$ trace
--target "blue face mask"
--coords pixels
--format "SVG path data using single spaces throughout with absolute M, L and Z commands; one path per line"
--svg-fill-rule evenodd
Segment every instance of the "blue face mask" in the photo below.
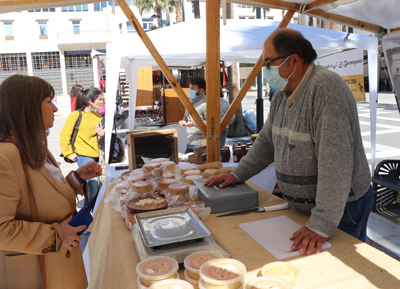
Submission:
M 288 82 L 288 81 L 293 74 L 296 68 L 295 68 L 290 76 L 286 79 L 282 78 L 279 73 L 279 68 L 288 60 L 290 56 L 284 60 L 279 66 L 270 66 L 270 67 L 269 71 L 265 66 L 264 69 L 264 76 L 266 80 L 266 81 L 270 86 L 279 91 L 282 91 L 286 86 Z
M 188 94 L 191 99 L 193 99 L 197 97 L 197 92 L 193 90 L 189 90 L 189 93 Z

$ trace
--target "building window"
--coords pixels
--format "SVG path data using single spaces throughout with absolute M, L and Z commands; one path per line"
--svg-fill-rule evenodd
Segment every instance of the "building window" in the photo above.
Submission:
M 274 16 L 267 16 L 268 21 L 269 20 L 273 20 L 274 18 Z
M 239 19 L 245 19 L 245 17 L 239 17 Z
M 299 18 L 295 17 L 293 18 L 293 22 L 291 23 L 295 24 L 299 24 L 298 19 Z
M 28 10 L 28 12 L 55 12 L 55 8 L 44 8 L 42 9 Z
M 249 17 L 247 18 L 249 19 L 255 19 L 255 17 L 251 16 Z
M 13 27 L 13 22 L 11 21 L 4 21 L 3 24 L 4 24 L 5 38 L 7 40 L 14 40 Z
M 119 30 L 121 34 L 122 32 L 122 23 L 119 24 Z
M 87 12 L 88 10 L 88 4 L 83 4 L 85 5 L 78 5 L 74 6 L 62 7 L 62 12 Z
M 105 1 L 106 2 L 102 2 L 94 3 L 94 11 L 103 11 L 103 9 L 107 7 L 107 2 Z
M 47 21 L 41 20 L 43 21 L 38 21 L 39 29 L 39 38 L 42 39 L 48 39 L 47 25 Z
M 153 19 L 149 18 L 147 19 L 143 18 L 142 21 L 142 25 L 144 30 L 147 31 L 151 30 L 152 26 L 154 26 L 153 23 Z
M 79 35 L 80 33 L 80 20 L 72 20 L 73 30 L 73 31 L 75 35 Z
M 52 52 L 37 52 L 30 54 L 32 55 L 33 75 L 41 78 L 45 80 L 51 84 L 55 90 L 56 95 L 62 95 L 62 80 L 61 75 L 60 54 L 57 50 Z
M 0 54 L 0 83 L 6 79 L 8 77 L 15 74 L 28 75 L 27 66 L 26 54 L 24 53 L 14 53 L 10 54 Z
M 127 23 L 126 21 L 127 28 L 127 32 L 130 33 L 134 33 L 135 31 L 131 23 L 128 21 Z
M 76 84 L 79 84 L 86 88 L 87 87 L 93 86 L 94 81 L 93 70 L 93 66 L 92 59 L 90 55 L 91 51 L 89 50 L 84 50 L 80 51 L 64 51 L 65 58 L 65 62 L 67 82 L 67 87 L 71 87 Z

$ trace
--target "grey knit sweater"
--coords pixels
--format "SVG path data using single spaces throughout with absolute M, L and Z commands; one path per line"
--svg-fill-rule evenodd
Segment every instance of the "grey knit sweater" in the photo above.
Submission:
M 356 104 L 352 93 L 339 75 L 322 67 L 311 64 L 307 70 L 305 75 L 292 95 L 287 99 L 283 92 L 277 92 L 272 100 L 270 114 L 262 130 L 250 151 L 240 162 L 238 166 L 233 172 L 239 181 L 245 181 L 265 168 L 271 163 L 275 162 L 276 174 L 279 186 L 291 205 L 303 213 L 310 214 L 310 218 L 306 226 L 315 232 L 325 237 L 331 236 L 341 219 L 343 215 L 346 202 L 355 201 L 364 195 L 369 189 L 371 178 L 368 164 L 362 142 Z M 315 199 L 315 204 L 300 202 L 292 198 Z

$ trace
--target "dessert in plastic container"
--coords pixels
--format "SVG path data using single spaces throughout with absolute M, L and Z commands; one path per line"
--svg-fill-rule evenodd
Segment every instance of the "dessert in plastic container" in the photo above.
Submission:
M 149 289 L 194 289 L 192 285 L 188 282 L 183 280 L 175 279 L 173 280 L 166 280 L 155 283 L 151 286 L 150 287 Z
M 143 285 L 142 281 L 140 277 L 137 278 L 137 283 L 139 287 L 138 289 L 149 289 L 149 287 L 148 287 L 144 285 Z M 179 279 L 179 275 L 177 272 L 174 277 L 174 280 L 175 279 Z M 172 279 L 173 279 L 173 278 L 169 278 Z M 165 279 L 168 280 L 170 279 Z M 160 282 L 159 280 L 158 282 Z
M 199 289 L 229 289 L 232 287 L 228 287 L 231 285 L 225 285 L 227 286 L 221 285 L 207 285 L 210 287 L 206 287 L 204 280 L 199 279 Z M 245 285 L 244 278 L 241 284 L 237 289 L 244 289 L 245 287 Z M 270 289 L 269 287 L 268 289 Z M 273 289 L 275 289 L 274 287 Z
M 224 258 L 222 254 L 217 253 L 210 251 L 204 251 L 200 252 L 197 252 L 187 256 L 184 261 L 184 266 L 187 272 L 189 277 L 195 280 L 199 280 L 200 279 L 199 272 L 200 267 L 207 261 L 219 258 Z
M 292 265 L 288 263 L 284 262 L 272 262 L 262 267 L 261 272 L 262 276 L 275 277 L 277 277 L 283 279 L 287 281 L 294 287 L 296 284 L 297 279 L 298 275 L 298 270 Z
M 139 263 L 136 268 L 136 271 L 143 285 L 149 287 L 156 282 L 167 279 L 175 278 L 175 276 L 179 268 L 178 264 L 176 260 L 172 258 L 163 256 L 159 256 L 157 257 L 151 257 L 144 260 Z
M 245 289 L 263 289 L 267 288 L 276 289 L 293 289 L 292 285 L 287 281 L 277 277 L 259 277 L 252 279 L 248 282 L 247 283 Z
M 233 259 L 227 258 L 219 258 L 208 261 L 201 266 L 199 272 L 200 278 L 204 281 L 204 285 L 206 289 L 237 289 L 241 287 L 245 276 L 247 272 L 245 265 L 241 262 Z
M 188 271 L 189 270 L 184 270 L 184 276 L 185 280 L 191 284 L 194 288 L 194 289 L 198 289 L 199 280 L 197 280 L 190 278 Z

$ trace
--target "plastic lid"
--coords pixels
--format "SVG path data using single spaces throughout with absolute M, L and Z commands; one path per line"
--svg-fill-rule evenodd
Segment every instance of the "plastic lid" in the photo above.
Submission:
M 293 289 L 289 282 L 280 278 L 276 277 L 259 277 L 251 280 L 247 283 L 245 289 L 262 289 L 266 288 L 275 289 Z
M 189 271 L 199 274 L 199 270 L 202 264 L 203 265 L 207 261 L 219 258 L 223 258 L 223 255 L 221 254 L 210 251 L 204 251 L 200 252 L 194 253 L 186 257 L 184 261 L 184 267 Z
M 198 286 L 199 288 L 200 289 L 207 289 L 205 285 L 204 280 L 200 279 L 199 282 Z M 239 288 L 236 289 L 244 289 L 244 287 L 245 283 L 243 282 Z
M 177 272 L 179 268 L 177 261 L 175 259 L 168 257 L 161 256 L 155 257 L 148 258 L 142 261 L 137 265 L 136 270 L 139 277 L 144 279 L 151 280 L 159 280 L 166 279 Z
M 188 282 L 183 280 L 175 279 L 172 279 L 168 280 L 160 281 L 156 283 L 149 287 L 149 289 L 194 289 L 194 287 Z
M 208 283 L 216 285 L 226 285 L 238 282 L 242 280 L 245 276 L 247 272 L 245 265 L 241 262 L 233 259 L 227 258 L 221 258 L 219 259 L 215 259 L 208 261 L 201 266 L 199 274 L 201 279 Z
M 142 284 L 140 277 L 137 278 L 137 283 L 139 287 L 139 289 L 148 289 L 148 287 L 146 287 L 146 286 Z
M 290 283 L 292 283 L 292 281 L 296 280 L 298 275 L 298 270 L 292 265 L 288 263 L 284 262 L 272 262 L 262 267 L 261 272 L 262 276 L 275 277 L 277 277 L 286 280 Z

